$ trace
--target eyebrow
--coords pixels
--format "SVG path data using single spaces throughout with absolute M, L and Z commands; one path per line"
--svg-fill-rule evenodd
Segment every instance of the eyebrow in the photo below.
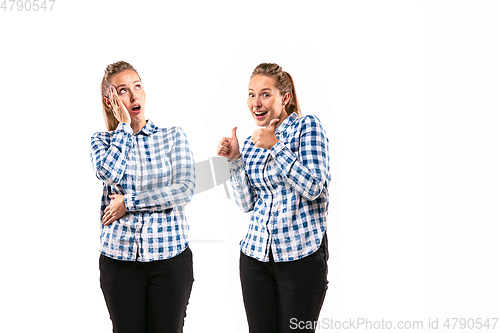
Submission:
M 266 91 L 267 90 L 271 91 L 271 88 L 264 88 L 260 90 L 262 91 Z M 251 88 L 248 89 L 251 91 L 253 91 L 253 89 Z
M 122 84 L 118 86 L 115 87 L 118 88 L 122 86 L 126 86 L 126 84 Z M 141 84 L 141 81 L 139 80 L 137 80 L 132 83 L 140 82 Z

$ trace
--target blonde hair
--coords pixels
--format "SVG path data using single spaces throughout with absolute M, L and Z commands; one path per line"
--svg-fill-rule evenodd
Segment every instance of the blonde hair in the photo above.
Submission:
M 112 84 L 110 82 L 115 75 L 125 70 L 133 70 L 139 77 L 139 75 L 135 69 L 132 65 L 124 61 L 118 61 L 107 66 L 104 72 L 104 75 L 101 84 L 101 96 L 103 108 L 103 112 L 107 129 L 111 131 L 115 130 L 119 123 L 115 117 L 113 113 L 112 108 L 107 105 L 105 101 L 105 97 L 109 99 L 109 88 Z
M 295 112 L 300 118 L 302 115 L 298 101 L 293 80 L 291 75 L 282 69 L 278 64 L 270 63 L 261 63 L 256 67 L 252 73 L 251 78 L 252 78 L 256 75 L 263 75 L 275 79 L 275 85 L 278 89 L 281 95 L 284 96 L 287 92 L 291 95 L 289 101 L 285 106 L 285 110 L 288 115 L 290 115 Z

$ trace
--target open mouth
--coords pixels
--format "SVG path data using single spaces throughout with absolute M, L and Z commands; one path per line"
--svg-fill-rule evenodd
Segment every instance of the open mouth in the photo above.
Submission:
M 139 105 L 134 105 L 132 108 L 132 112 L 140 112 L 141 108 L 141 106 Z
M 256 119 L 260 119 L 259 120 L 264 118 L 267 113 L 267 111 L 256 111 L 254 112 Z

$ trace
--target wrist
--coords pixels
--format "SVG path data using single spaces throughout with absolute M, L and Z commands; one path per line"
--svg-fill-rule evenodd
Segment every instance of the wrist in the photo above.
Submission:
M 241 158 L 241 154 L 238 154 L 238 155 L 231 158 L 228 158 L 229 163 L 230 162 L 233 162 Z
M 266 149 L 269 150 L 273 148 L 279 141 L 277 138 L 274 142 L 271 142 L 271 144 L 269 148 Z
M 116 131 L 118 131 L 133 134 L 133 131 L 130 125 L 126 123 L 120 122 L 119 123 L 116 128 Z

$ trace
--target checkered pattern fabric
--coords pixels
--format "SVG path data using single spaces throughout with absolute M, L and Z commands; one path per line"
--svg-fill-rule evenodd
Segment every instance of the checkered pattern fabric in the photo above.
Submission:
M 295 113 L 285 119 L 275 131 L 279 142 L 269 150 L 258 148 L 252 143 L 250 137 L 246 139 L 241 153 L 243 157 L 230 163 L 231 182 L 236 203 L 243 212 L 252 212 L 246 237 L 240 243 L 242 253 L 265 262 L 269 261 L 269 248 L 272 247 L 273 259 L 277 262 L 297 260 L 313 253 L 319 248 L 326 228 L 329 201 L 328 190 L 330 179 L 328 138 L 318 118 L 310 115 L 299 119 Z
M 111 203 L 110 194 L 123 194 L 127 211 L 123 217 L 108 226 L 101 225 L 100 248 L 101 253 L 111 258 L 121 260 L 145 262 L 171 258 L 181 253 L 188 245 L 187 231 L 189 230 L 183 207 L 192 199 L 195 183 L 195 173 L 193 159 L 186 136 L 180 127 L 158 128 L 149 120 L 142 130 L 134 135 L 130 126 L 124 123 L 119 124 L 115 131 L 94 133 L 91 140 L 91 157 L 94 171 L 98 179 L 103 180 L 103 193 L 101 201 L 101 219 L 105 208 Z

